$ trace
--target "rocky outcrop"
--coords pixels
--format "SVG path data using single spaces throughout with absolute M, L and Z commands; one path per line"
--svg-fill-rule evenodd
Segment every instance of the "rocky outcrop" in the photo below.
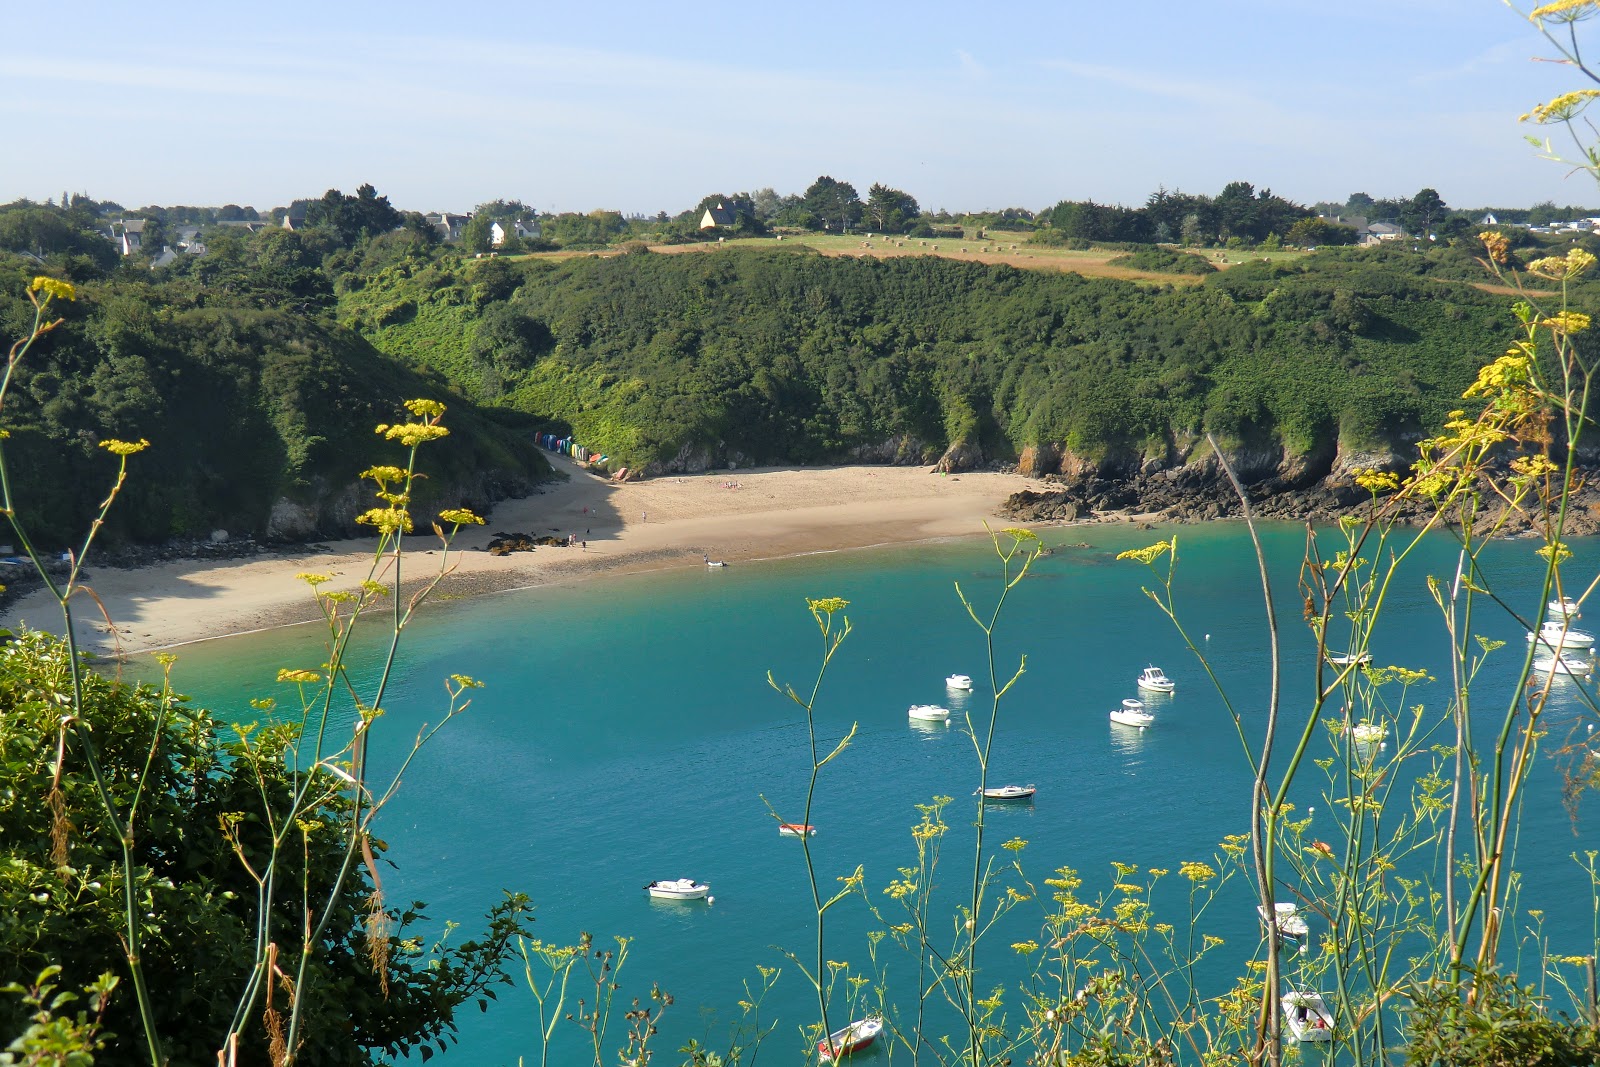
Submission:
M 569 542 L 565 539 L 547 535 L 536 536 L 519 532 L 514 533 L 496 532 L 487 545 L 487 551 L 492 555 L 503 556 L 518 552 L 532 552 L 537 547 L 569 547 Z
M 942 473 L 959 473 L 976 469 L 984 465 L 987 458 L 980 442 L 969 440 L 964 440 L 951 445 L 939 459 L 935 465 L 935 471 Z
M 308 492 L 295 498 L 281 497 L 272 503 L 263 535 L 265 540 L 275 542 L 299 542 L 313 539 L 355 536 L 364 530 L 356 522 L 356 517 L 377 504 L 372 484 L 358 481 L 337 486 L 320 479 L 311 484 Z M 501 500 L 528 496 L 537 490 L 536 484 L 524 476 L 499 470 L 478 471 L 466 478 L 442 484 L 427 480 L 420 481 L 414 513 L 421 528 L 427 529 L 425 517 L 444 507 L 466 507 L 485 515 Z
M 1025 523 L 1141 518 L 1183 523 L 1242 516 L 1240 499 L 1213 456 L 1179 467 L 1124 479 L 1090 474 L 1072 478 L 1055 475 L 1046 478 L 1060 487 L 1043 492 L 1025 491 L 1010 496 L 1002 510 L 1010 520 Z M 1244 485 L 1254 516 L 1265 519 L 1334 522 L 1344 515 L 1369 515 L 1373 503 L 1370 492 L 1332 471 L 1321 477 L 1313 477 L 1315 461 L 1284 462 L 1271 474 Z M 1572 537 L 1600 534 L 1600 486 L 1583 483 L 1572 493 L 1565 532 Z M 1401 526 L 1428 522 L 1434 513 L 1427 502 L 1408 500 L 1390 506 L 1389 515 Z M 1527 515 L 1512 513 L 1500 530 L 1507 537 L 1537 532 Z M 1489 497 L 1476 520 L 1484 527 L 1501 519 L 1501 504 Z

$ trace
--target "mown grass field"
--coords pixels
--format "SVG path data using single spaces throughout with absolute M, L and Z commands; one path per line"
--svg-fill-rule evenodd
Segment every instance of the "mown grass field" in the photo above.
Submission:
M 1120 250 L 1098 247 L 1080 251 L 1027 244 L 1028 233 L 994 231 L 984 241 L 970 241 L 859 234 L 845 235 L 809 234 L 729 240 L 720 244 L 651 245 L 651 251 L 666 254 L 711 254 L 728 247 L 767 247 L 778 243 L 806 245 L 830 256 L 868 256 L 883 258 L 912 255 L 931 255 L 968 262 L 1001 263 L 1024 269 L 1069 271 L 1090 277 L 1106 277 L 1140 282 L 1179 285 L 1197 284 L 1203 276 L 1170 274 L 1126 268 L 1110 262 L 1126 254 Z M 1297 251 L 1203 250 L 1197 253 L 1220 269 L 1262 259 L 1284 260 L 1301 258 L 1308 253 Z M 618 254 L 614 250 L 603 252 L 551 252 L 516 258 L 565 259 L 577 256 Z

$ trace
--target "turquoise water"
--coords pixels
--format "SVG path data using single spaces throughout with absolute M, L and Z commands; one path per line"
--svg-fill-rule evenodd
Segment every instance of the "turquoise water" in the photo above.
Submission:
M 844 596 L 854 628 L 823 688 L 817 719 L 824 739 L 860 727 L 849 751 L 826 768 L 813 813 L 813 853 L 826 887 L 862 863 L 873 895 L 915 857 L 907 830 L 931 795 L 951 795 L 944 880 L 950 902 L 964 892 L 976 771 L 971 743 L 958 728 L 916 730 L 904 715 L 909 703 L 951 703 L 942 679 L 959 670 L 980 682 L 972 704 L 985 707 L 982 639 L 954 595 L 955 581 L 985 605 L 997 590 L 997 562 L 986 540 L 813 556 L 769 563 L 605 579 L 433 606 L 412 630 L 373 742 L 374 763 L 393 762 L 444 705 L 443 678 L 459 671 L 489 683 L 418 759 L 380 826 L 400 869 L 385 878 L 391 901 L 427 900 L 432 917 L 472 924 L 507 888 L 527 892 L 537 904 L 536 934 L 549 942 L 633 937 L 619 1003 L 659 985 L 676 997 L 654 1046 L 667 1062 L 689 1036 L 719 1047 L 758 964 L 784 970 L 762 1016 L 780 1021 L 760 1060 L 779 1065 L 803 1061 L 796 1027 L 812 1019 L 815 1005 L 784 947 L 806 959 L 813 934 L 799 843 L 778 836 L 763 799 L 797 822 L 809 767 L 799 712 L 767 686 L 767 671 L 805 691 L 815 673 L 819 641 L 804 598 Z M 1168 534 L 1109 527 L 1050 531 L 1046 542 L 1060 545 L 1014 593 L 999 633 L 998 668 L 1004 675 L 1025 653 L 1028 671 L 1004 703 L 990 779 L 1038 784 L 1032 805 L 991 808 L 991 841 L 1025 837 L 1024 865 L 1036 879 L 1065 864 L 1084 872 L 1086 897 L 1112 885 L 1110 861 L 1174 868 L 1184 860 L 1209 860 L 1223 835 L 1247 830 L 1248 768 L 1220 701 L 1171 625 L 1139 591 L 1149 572 L 1113 555 Z M 1181 528 L 1180 611 L 1250 726 L 1260 732 L 1267 689 L 1267 651 L 1255 562 L 1240 526 Z M 1580 955 L 1594 951 L 1588 885 L 1568 854 L 1600 846 L 1592 829 L 1575 830 L 1559 802 L 1559 762 L 1540 757 L 1518 846 L 1525 875 L 1522 907 L 1545 909 L 1552 952 Z M 321 663 L 321 633 L 297 628 L 186 648 L 175 671 L 179 687 L 219 712 L 253 719 L 247 699 L 273 693 L 276 668 Z M 1423 579 L 1455 571 L 1450 542 L 1430 540 L 1389 596 L 1388 614 L 1372 645 L 1379 661 L 1441 670 L 1447 645 Z M 1286 637 L 1285 715 L 1309 704 L 1312 649 L 1295 589 L 1304 532 L 1284 525 L 1265 531 Z M 538 1060 L 533 1000 L 521 988 L 504 990 L 488 1014 L 464 1012 L 458 1061 L 489 1065 Z M 1148 662 L 1163 666 L 1180 687 L 1143 734 L 1108 725 L 1106 717 Z M 1498 717 L 1526 646 L 1515 620 L 1483 614 L 1480 631 L 1509 645 L 1485 672 L 1478 708 L 1486 723 Z M 1488 555 L 1494 588 L 1520 606 L 1536 604 L 1538 563 L 1528 543 L 1493 545 Z M 1228 939 L 1228 968 L 1255 950 L 1260 930 L 1241 880 L 1233 906 L 1212 911 L 1203 927 Z M 832 912 L 829 958 L 865 967 L 867 919 L 853 901 Z M 714 906 L 652 903 L 640 889 L 648 880 L 682 876 L 710 882 Z M 1587 722 L 1577 682 L 1561 680 L 1548 719 L 1557 737 Z M 985 982 L 1006 979 L 1010 942 L 1038 931 L 1020 921 L 992 942 Z M 1600 545 L 1580 545 L 1572 574 L 1600 558 Z M 1449 694 L 1439 683 L 1412 694 L 1431 705 Z M 1321 805 L 1310 779 L 1298 806 Z

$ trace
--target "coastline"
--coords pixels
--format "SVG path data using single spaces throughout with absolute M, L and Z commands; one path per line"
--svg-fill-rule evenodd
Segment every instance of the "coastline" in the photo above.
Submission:
M 1044 488 L 1039 479 L 1004 473 L 933 474 L 925 467 L 760 468 L 615 483 L 587 472 L 563 456 L 550 457 L 570 478 L 535 495 L 498 504 L 483 526 L 461 530 L 435 596 L 456 599 L 592 577 L 704 565 L 703 557 L 735 563 L 982 534 L 984 521 L 997 528 L 1013 524 L 1004 515 L 1005 500 L 1017 491 Z M 372 564 L 372 539 L 354 539 L 227 561 L 186 560 L 128 568 L 100 567 L 89 557 L 86 582 L 116 627 L 108 626 L 98 604 L 85 594 L 77 603 L 75 628 L 82 650 L 112 658 L 309 622 L 321 617 L 308 587 L 294 576 L 304 572 L 332 575 L 323 591 L 351 591 L 367 578 Z M 408 538 L 401 596 L 409 596 L 438 573 L 441 553 L 424 517 L 417 516 L 418 533 Z M 37 589 L 6 606 L 0 626 L 62 631 L 54 601 Z M 575 538 L 580 544 L 496 556 L 486 548 L 498 532 Z

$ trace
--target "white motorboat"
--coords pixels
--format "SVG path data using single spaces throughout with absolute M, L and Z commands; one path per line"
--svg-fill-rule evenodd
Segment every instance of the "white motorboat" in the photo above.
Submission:
M 778 830 L 780 836 L 796 837 L 815 836 L 816 828 L 810 824 L 788 823 L 779 823 Z
M 943 722 L 948 720 L 950 716 L 949 710 L 941 706 L 928 704 L 911 705 L 908 711 L 908 717 L 913 720 L 928 722 Z
M 1560 597 L 1547 602 L 1547 614 L 1553 619 L 1575 619 L 1581 617 L 1580 605 L 1569 597 Z
M 712 568 L 724 568 L 729 564 L 724 560 L 713 561 L 707 556 L 703 556 L 706 566 Z
M 1538 632 L 1528 631 L 1526 640 L 1531 642 L 1537 639 L 1542 646 L 1554 649 L 1566 648 L 1589 649 L 1596 645 L 1595 635 L 1586 632 L 1569 628 L 1565 622 L 1551 620 L 1543 623 Z
M 1368 666 L 1372 661 L 1372 655 L 1366 652 L 1354 653 L 1338 654 L 1328 653 L 1326 657 L 1329 664 L 1335 666 L 1342 667 L 1354 665 L 1359 666 Z
M 1386 725 L 1381 721 L 1376 723 L 1365 720 L 1350 727 L 1350 735 L 1353 741 L 1361 745 L 1373 745 L 1383 742 L 1387 733 Z
M 1333 1039 L 1334 1020 L 1322 994 L 1312 991 L 1290 991 L 1284 993 L 1281 999 L 1281 1005 L 1287 1027 L 1294 1040 L 1304 1042 L 1327 1042 Z
M 1532 668 L 1537 671 L 1575 676 L 1587 676 L 1593 673 L 1593 666 L 1589 661 L 1564 653 L 1547 652 L 1534 658 Z
M 948 689 L 959 691 L 971 691 L 973 688 L 973 681 L 970 676 L 963 674 L 952 674 L 946 678 L 946 685 Z
M 1137 681 L 1137 687 L 1155 692 L 1170 693 L 1175 691 L 1175 683 L 1158 667 L 1152 665 L 1143 670 Z
M 1113 710 L 1109 713 L 1109 718 L 1113 723 L 1143 729 L 1153 724 L 1155 720 L 1155 716 L 1146 710 L 1143 702 L 1136 699 L 1123 699 L 1121 707 Z
M 1298 914 L 1297 904 L 1291 902 L 1275 902 L 1277 925 L 1279 936 L 1283 938 L 1300 938 L 1308 935 L 1309 927 L 1305 919 Z M 1264 905 L 1257 905 L 1257 910 L 1264 925 L 1268 922 L 1268 914 Z
M 818 1042 L 818 1062 L 826 1063 L 868 1047 L 873 1043 L 883 1028 L 883 1022 L 880 1018 L 870 1017 L 855 1021 Z
M 690 900 L 707 899 L 709 885 L 698 883 L 688 877 L 675 880 L 660 880 L 654 881 L 645 887 L 651 897 L 659 899 L 678 900 Z
M 1034 785 L 1021 786 L 1013 784 L 1009 784 L 1004 786 L 984 788 L 974 793 L 981 793 L 985 800 L 1025 800 L 1030 799 L 1035 795 L 1036 789 Z

